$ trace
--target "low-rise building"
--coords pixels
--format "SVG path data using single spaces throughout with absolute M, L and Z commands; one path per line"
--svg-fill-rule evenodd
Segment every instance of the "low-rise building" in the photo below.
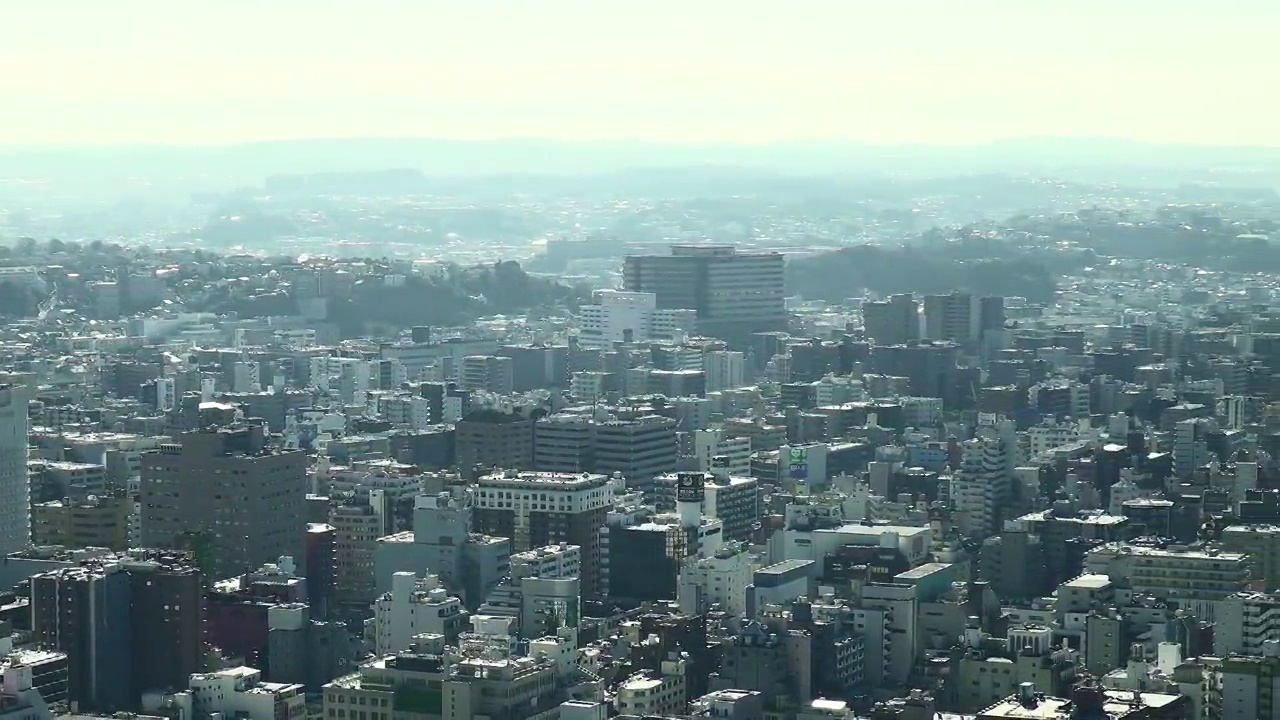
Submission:
M 302 685 L 263 682 L 260 670 L 243 666 L 207 673 L 198 673 L 191 676 L 189 690 L 193 717 L 206 717 L 213 713 L 250 720 L 300 720 L 306 716 L 305 698 Z

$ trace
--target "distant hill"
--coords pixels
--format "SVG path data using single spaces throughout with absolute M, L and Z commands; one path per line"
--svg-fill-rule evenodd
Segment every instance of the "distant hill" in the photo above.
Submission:
M 454 267 L 443 277 L 409 277 L 402 285 L 389 285 L 374 279 L 357 282 L 348 297 L 330 299 L 329 320 L 335 324 L 343 337 L 362 337 L 376 330 L 405 329 L 415 325 L 461 325 L 480 317 L 501 314 L 522 314 L 574 308 L 587 295 L 584 290 L 528 274 L 513 260 L 469 267 Z M 219 313 L 234 313 L 243 319 L 298 314 L 298 300 L 286 292 L 272 292 L 247 295 L 231 293 L 224 289 L 205 300 L 208 310 Z M 7 288 L 0 283 L 0 298 Z
M 748 167 L 807 174 L 846 173 L 928 175 L 963 173 L 1064 170 L 1106 167 L 1165 168 L 1193 174 L 1198 170 L 1249 169 L 1274 173 L 1280 170 L 1280 148 L 1214 147 L 1145 144 L 1123 140 L 1028 138 L 975 146 L 875 145 L 841 141 L 780 143 L 764 145 L 686 145 L 625 140 L 584 142 L 537 139 L 470 141 L 421 138 L 351 138 L 259 142 L 225 146 L 145 146 L 17 148 L 0 146 L 0 177 L 41 177 L 68 183 L 93 185 L 140 177 L 198 188 L 258 185 L 272 175 L 348 172 L 381 172 L 393 167 L 418 170 L 433 176 L 472 176 L 522 174 L 581 175 L 649 168 L 681 168 L 697 166 Z
M 944 294 L 954 290 L 967 291 L 979 295 L 1021 296 L 1033 302 L 1047 302 L 1053 300 L 1058 275 L 1042 263 L 1025 257 L 986 259 L 967 259 L 950 256 L 936 248 L 884 248 L 876 246 L 858 246 L 789 260 L 787 267 L 787 291 L 805 298 L 838 301 L 858 294 L 865 288 L 879 294 L 900 293 Z
M 461 325 L 481 316 L 499 314 L 521 314 L 548 310 L 557 307 L 573 307 L 580 299 L 581 291 L 555 282 L 530 276 L 514 260 L 458 269 L 445 278 L 409 278 L 404 285 L 390 286 L 375 282 L 358 283 L 350 298 L 332 302 L 330 318 L 346 338 L 365 335 L 373 327 L 407 328 L 416 325 Z

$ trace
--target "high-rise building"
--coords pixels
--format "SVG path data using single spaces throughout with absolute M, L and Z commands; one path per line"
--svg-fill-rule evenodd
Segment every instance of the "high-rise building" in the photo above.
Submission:
M 274 683 L 300 683 L 310 689 L 318 690 L 325 683 L 345 673 L 363 654 L 362 643 L 355 642 L 343 623 L 336 621 L 324 621 L 312 619 L 308 603 L 285 603 L 269 606 L 268 613 L 267 673 Z
M 746 617 L 748 588 L 752 584 L 753 569 L 748 546 L 742 543 L 729 543 L 707 557 L 693 557 L 686 559 L 680 571 L 677 595 L 682 613 L 700 615 L 710 610 L 712 605 L 718 605 L 724 610 L 737 617 Z
M 679 571 L 685 559 L 693 554 L 689 534 L 677 519 L 667 515 L 653 521 L 613 526 L 608 527 L 608 558 L 609 574 L 608 597 L 630 602 L 657 601 L 666 600 L 677 596 Z
M 539 547 L 566 543 L 581 547 L 581 575 L 583 596 L 590 597 L 598 590 L 601 562 L 600 530 L 613 503 L 613 491 L 606 476 L 595 474 L 564 474 L 505 471 L 480 477 L 475 495 L 475 523 L 477 530 L 493 535 L 511 538 L 513 552 L 523 552 Z
M 1003 330 L 1007 319 L 1005 304 L 1005 298 L 1001 296 L 987 296 L 979 298 L 979 331 L 984 334 L 995 331 Z
M 608 516 L 609 524 L 602 534 L 605 539 L 608 562 L 608 597 L 627 602 L 669 599 L 677 596 L 680 570 L 686 558 L 697 555 L 709 557 L 724 545 L 724 525 L 719 519 L 703 517 L 705 474 L 693 472 L 676 473 L 676 512 L 650 516 L 618 513 Z
M 911 294 L 899 294 L 882 301 L 869 301 L 862 304 L 863 325 L 866 337 L 882 345 L 904 344 L 910 341 L 919 339 L 920 333 L 919 305 Z
M 291 558 L 281 558 L 279 563 L 265 566 L 254 573 L 216 581 L 205 595 L 204 641 L 220 650 L 227 656 L 241 659 L 252 666 L 266 667 L 269 652 L 270 610 L 285 605 L 299 604 L 310 597 L 310 587 L 304 579 L 295 575 L 296 568 Z
M 434 382 L 424 382 L 411 387 L 422 397 L 428 401 L 428 421 L 431 425 L 446 422 L 454 422 L 470 413 L 471 407 L 471 392 L 458 387 L 452 383 Z
M 330 513 L 329 523 L 335 530 L 335 577 L 336 599 L 341 603 L 348 603 L 364 606 L 375 599 L 375 551 L 378 539 L 392 531 L 389 514 L 385 509 L 374 505 L 387 505 L 381 492 L 374 491 L 372 501 L 366 503 L 356 502 L 335 506 Z
M 745 384 L 746 361 L 744 353 L 735 351 L 715 350 L 704 353 L 702 366 L 705 378 L 706 392 L 713 392 L 741 387 Z
M 308 604 L 314 617 L 327 618 L 336 593 L 335 565 L 336 545 L 336 530 L 326 523 L 308 522 L 305 542 L 306 550 L 305 566 Z
M 652 492 L 654 478 L 661 474 L 674 471 L 678 460 L 678 449 L 676 420 L 653 414 L 629 419 L 615 419 L 597 423 L 595 439 L 595 470 L 606 475 L 620 472 L 628 487 L 648 493 Z
M 1280 588 L 1280 527 L 1270 524 L 1233 524 L 1223 528 L 1221 536 L 1221 546 L 1225 550 L 1249 555 L 1252 567 L 1251 578 L 1255 583 L 1262 583 L 1269 590 L 1274 591 Z
M 608 597 L 627 603 L 668 600 L 679 595 L 679 573 L 687 559 L 696 556 L 709 557 L 719 551 L 723 528 L 719 520 L 700 517 L 697 500 L 678 509 L 677 513 L 661 514 L 641 522 L 631 522 L 627 519 L 607 527 Z
M 724 339 L 745 347 L 753 333 L 785 330 L 787 323 L 784 282 L 784 256 L 777 252 L 740 253 L 731 245 L 700 244 L 696 245 L 674 245 L 670 255 L 649 255 L 629 256 L 624 260 L 623 277 L 625 291 L 656 294 L 657 309 L 683 308 L 697 311 L 698 333 Z
M 236 362 L 231 364 L 229 372 L 231 391 L 238 393 L 256 393 L 261 391 L 262 387 L 260 376 L 260 364 L 256 362 Z
M 1262 655 L 1267 641 L 1280 636 L 1280 594 L 1245 591 L 1232 594 L 1222 601 L 1220 616 L 1215 624 L 1213 636 L 1214 654 L 1223 657 L 1235 654 L 1257 656 Z
M 752 448 L 750 436 L 731 436 L 724 428 L 716 427 L 692 431 L 685 436 L 688 447 L 683 450 L 689 453 L 694 469 L 705 472 L 714 471 L 718 472 L 723 471 L 732 476 L 746 476 L 750 475 Z
M 132 692 L 136 699 L 146 690 L 183 687 L 190 675 L 200 670 L 204 665 L 203 626 L 203 575 L 183 554 L 152 554 L 125 561 L 124 566 L 130 578 L 133 683 Z
M 184 433 L 177 442 L 162 445 L 160 451 L 146 455 L 142 465 L 140 497 L 142 545 L 151 548 L 192 548 L 202 566 L 218 577 L 230 577 L 261 566 L 282 556 L 305 558 L 307 471 L 306 453 L 295 450 L 278 450 L 268 444 L 262 425 L 242 425 Z
M 789 381 L 796 383 L 813 383 L 828 375 L 840 372 L 842 346 L 833 342 L 815 339 L 804 342 L 791 343 L 788 347 L 787 353 L 790 358 L 790 370 Z
M 199 670 L 203 659 L 202 630 L 203 608 L 201 575 L 185 555 L 138 551 L 129 555 L 98 557 L 81 566 L 65 567 L 31 577 L 32 632 L 37 646 L 66 653 L 68 661 L 68 700 L 104 710 L 133 708 L 146 689 L 184 686 L 188 675 Z
M 1213 419 L 1203 418 L 1190 418 L 1176 423 L 1174 431 L 1174 471 L 1178 478 L 1189 478 L 1196 469 L 1208 462 L 1212 456 L 1207 443 L 1207 435 L 1217 427 Z
M 29 431 L 26 388 L 11 384 L 0 384 L 0 556 L 19 551 L 29 544 L 31 523 L 30 514 L 30 486 L 27 471 L 28 439 Z
M 66 653 L 68 657 L 68 699 L 87 707 L 107 709 L 124 709 L 132 706 L 130 694 L 133 687 L 130 579 L 118 563 L 91 567 L 69 567 L 33 576 L 31 582 L 32 629 L 36 646 Z
M 1211 706 L 1207 717 L 1236 718 L 1258 718 L 1262 720 L 1274 720 L 1280 716 L 1280 708 L 1276 708 L 1275 699 L 1280 692 L 1280 640 L 1270 639 L 1264 643 L 1263 652 L 1256 656 L 1233 655 L 1222 658 L 1220 663 L 1206 664 L 1205 687 L 1221 689 L 1210 697 L 1217 699 L 1216 707 Z
M 970 537 L 985 538 L 995 534 L 1002 525 L 1002 515 L 1012 492 L 1012 484 L 1007 457 L 1012 451 L 999 436 L 969 439 L 962 446 L 961 466 L 954 476 L 951 484 L 950 497 L 957 516 L 957 526 Z
M 704 485 L 704 495 L 703 508 L 708 517 L 720 520 L 724 526 L 724 536 L 726 541 L 749 541 L 754 530 L 759 526 L 760 516 L 760 493 L 757 479 L 749 477 L 732 477 L 718 468 Z
M 947 295 L 929 295 L 924 298 L 925 338 L 936 341 L 945 340 L 963 343 L 976 339 L 980 328 L 980 308 L 978 298 L 966 293 L 954 292 Z
M 379 389 L 388 390 L 397 388 L 408 382 L 409 378 L 404 363 L 397 358 L 385 358 L 371 362 L 371 378 Z

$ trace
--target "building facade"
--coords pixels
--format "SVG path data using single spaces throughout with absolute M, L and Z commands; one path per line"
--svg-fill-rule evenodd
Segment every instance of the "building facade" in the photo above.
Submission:
M 597 474 L 565 474 L 505 471 L 480 477 L 475 494 L 474 522 L 478 531 L 511 539 L 512 551 L 518 553 L 545 546 L 568 544 L 580 547 L 582 592 L 584 596 L 592 596 L 599 587 L 601 560 L 600 528 L 605 524 L 608 511 L 613 502 L 613 490 L 605 476 Z
M 27 473 L 27 463 L 29 430 L 26 388 L 4 383 L 0 388 L 0 556 L 21 550 L 28 544 L 30 537 L 30 486 Z
M 658 309 L 691 309 L 697 312 L 697 332 L 745 346 L 753 333 L 785 330 L 787 323 L 784 282 L 784 257 L 777 252 L 739 253 L 732 245 L 673 245 L 670 255 L 651 255 L 629 256 L 624 260 L 623 275 L 624 289 L 631 292 L 654 293 Z
M 263 426 L 251 425 L 187 433 L 144 459 L 140 489 L 142 545 L 151 548 L 191 548 L 216 577 L 227 577 L 257 568 L 280 557 L 305 558 L 307 471 L 307 456 L 302 451 L 274 449 L 268 445 Z

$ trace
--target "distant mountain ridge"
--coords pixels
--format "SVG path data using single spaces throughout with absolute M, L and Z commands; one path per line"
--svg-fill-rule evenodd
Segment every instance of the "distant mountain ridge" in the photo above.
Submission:
M 576 141 L 517 139 L 475 141 L 422 138 L 354 138 L 268 141 L 222 146 L 144 146 L 20 148 L 0 146 L 0 177 L 38 177 L 68 181 L 113 181 L 123 177 L 216 181 L 220 184 L 257 185 L 271 175 L 384 171 L 390 168 L 418 169 L 429 175 L 462 176 L 521 174 L 598 174 L 640 169 L 666 169 L 696 166 L 747 167 L 802 174 L 889 173 L 909 175 L 1024 171 L 1097 167 L 1239 168 L 1273 172 L 1280 168 L 1280 147 L 1220 147 L 1150 144 L 1106 138 L 1022 138 L 974 146 L 874 145 L 845 141 L 785 142 L 763 145 L 708 144 L 690 145 L 636 141 Z

